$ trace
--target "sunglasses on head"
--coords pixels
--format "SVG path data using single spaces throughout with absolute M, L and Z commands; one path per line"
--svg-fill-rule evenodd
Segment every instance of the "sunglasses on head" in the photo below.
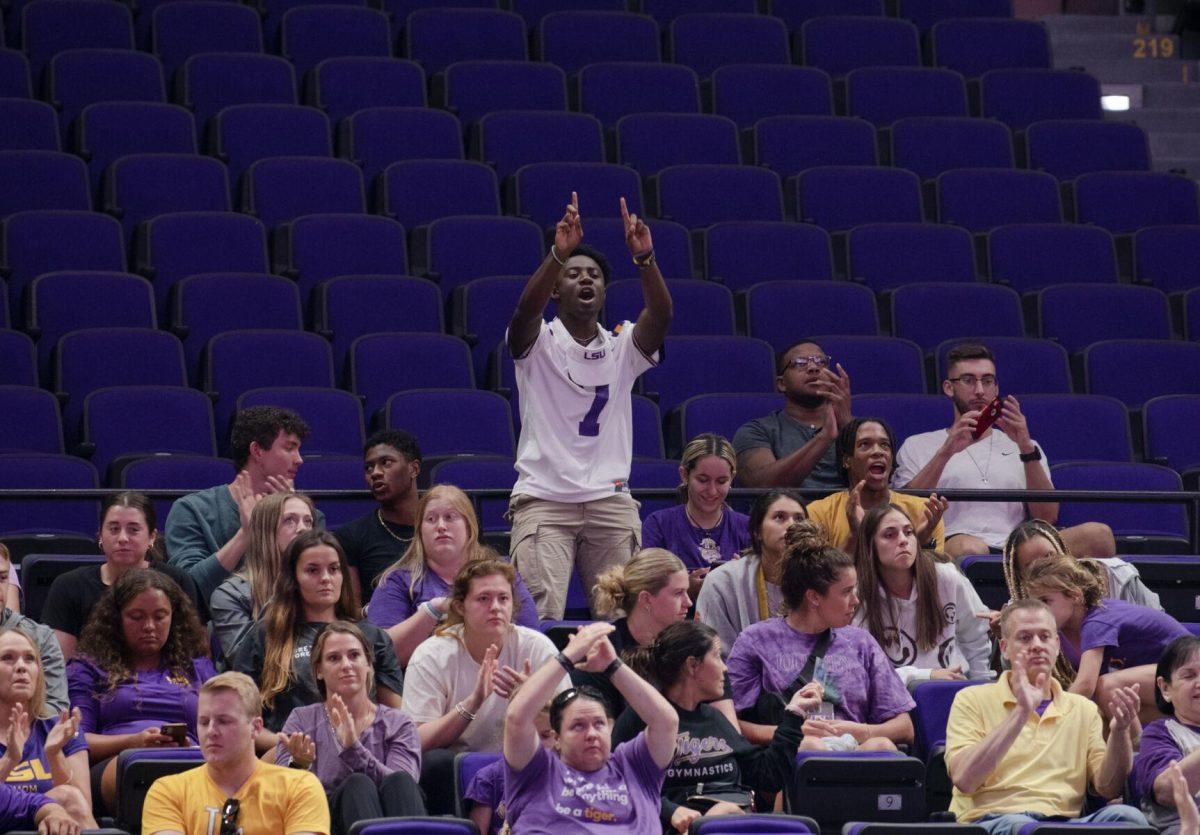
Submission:
M 564 708 L 581 695 L 580 689 L 572 687 L 557 694 L 551 702 L 551 706 L 558 709 Z
M 226 801 L 221 810 L 221 814 L 219 835 L 238 835 L 239 829 L 237 825 L 237 820 L 240 807 L 240 803 L 237 799 L 231 798 Z

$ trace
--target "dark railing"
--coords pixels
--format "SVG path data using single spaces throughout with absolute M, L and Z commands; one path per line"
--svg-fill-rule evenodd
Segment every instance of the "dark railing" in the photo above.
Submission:
M 969 489 L 926 490 L 905 489 L 905 493 L 926 496 L 933 492 L 952 501 L 986 501 L 1131 503 L 1168 504 L 1183 504 L 1189 521 L 1189 538 L 1192 553 L 1200 553 L 1200 529 L 1200 491 L 1041 490 Z M 0 500 L 99 499 L 114 492 L 111 488 L 99 489 L 19 489 L 0 489 Z M 332 490 L 310 489 L 303 491 L 319 503 L 321 499 L 346 498 L 371 498 L 367 490 Z M 632 493 L 635 498 L 656 499 L 675 498 L 675 488 L 633 488 Z M 509 495 L 510 489 L 467 489 L 478 507 L 479 501 L 503 499 Z M 152 498 L 173 499 L 192 492 L 172 489 L 146 489 L 141 491 Z M 750 488 L 736 488 L 730 491 L 730 499 L 740 502 L 750 500 L 764 491 Z M 798 491 L 810 501 L 835 491 L 821 488 L 805 488 Z

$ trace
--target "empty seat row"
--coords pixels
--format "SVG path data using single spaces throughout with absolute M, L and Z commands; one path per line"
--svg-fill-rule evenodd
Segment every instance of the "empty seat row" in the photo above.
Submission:
M 937 176 L 933 205 L 925 211 L 920 178 L 909 170 L 867 166 L 827 166 L 808 169 L 782 182 L 776 173 L 757 166 L 681 164 L 660 169 L 646 214 L 672 220 L 694 229 L 732 220 L 784 221 L 786 200 L 798 220 L 840 232 L 865 223 L 920 222 L 927 216 L 980 233 L 1010 223 L 1060 223 L 1068 219 L 1057 180 L 1046 172 L 996 169 L 953 169 Z M 208 156 L 163 153 L 124 156 L 106 169 L 102 200 L 104 209 L 119 216 L 129 241 L 139 222 L 173 211 L 229 211 L 233 203 L 227 166 Z M 310 213 L 365 213 L 368 204 L 362 171 L 348 160 L 314 157 L 274 157 L 255 161 L 242 177 L 240 207 L 272 228 Z M 1123 234 L 1148 226 L 1200 223 L 1195 182 L 1176 174 L 1148 172 L 1094 172 L 1074 180 L 1074 220 Z M 379 208 L 412 229 L 444 216 L 468 213 L 499 214 L 499 197 L 494 172 L 463 161 L 395 162 L 379 178 Z M 86 167 L 80 158 L 49 151 L 0 151 L 0 217 L 31 209 L 91 209 L 92 201 Z M 443 194 L 431 194 L 412 187 L 435 172 L 442 177 Z M 646 164 L 664 163 L 662 150 L 646 142 Z M 462 199 L 449 188 L 449 176 L 471 187 Z M 593 204 L 594 215 L 612 214 L 614 205 Z M 607 190 L 627 180 L 612 172 Z M 571 180 L 561 168 L 550 180 Z M 389 196 L 397 188 L 406 201 Z M 553 213 L 538 219 L 549 226 Z
M 485 60 L 467 57 L 435 77 L 433 103 L 452 109 L 465 125 L 472 125 L 488 112 L 509 109 L 566 110 L 570 85 L 579 110 L 596 115 L 606 127 L 632 112 L 700 112 L 700 76 L 688 66 L 603 59 L 582 67 L 570 79 L 554 64 Z M 171 75 L 154 56 L 129 50 L 79 49 L 57 53 L 45 71 L 45 98 L 58 109 L 61 126 L 66 129 L 88 104 L 106 101 L 166 101 Z M 299 100 L 298 82 L 305 77 L 284 58 L 256 53 L 208 52 L 190 57 L 175 76 L 173 101 L 194 110 L 200 128 L 224 106 L 249 103 L 294 104 Z M 769 115 L 832 114 L 831 76 L 822 69 L 755 62 L 727 65 L 712 73 L 712 112 L 732 118 L 743 128 Z M 349 55 L 319 61 L 303 86 L 303 101 L 326 111 L 334 125 L 360 108 L 375 106 L 424 106 L 431 100 L 426 91 L 426 74 L 416 62 L 377 56 Z M 845 115 L 861 116 L 881 126 L 906 116 L 969 116 L 965 76 L 945 68 L 872 66 L 853 70 L 846 77 Z M 981 79 L 980 115 L 999 119 L 1016 128 L 1040 119 L 1099 118 L 1099 86 L 1093 77 L 1074 71 L 1029 68 L 992 70 Z M 0 51 L 0 94 L 23 99 L 44 85 L 31 85 L 30 72 L 21 53 Z
M 525 60 L 529 57 L 527 31 L 520 15 L 496 9 L 464 8 L 418 9 L 405 18 L 357 5 L 313 6 L 286 0 L 267 0 L 262 23 L 251 7 L 193 0 L 183 4 L 152 4 L 138 18 L 142 47 L 156 52 L 172 73 L 191 55 L 211 51 L 263 51 L 264 45 L 291 59 L 302 73 L 324 58 L 348 55 L 392 55 L 396 50 L 421 63 L 432 74 L 462 59 Z M 737 12 L 724 4 L 714 14 L 698 10 L 674 18 L 665 28 L 665 57 L 707 75 L 722 65 L 750 62 L 787 63 L 793 59 L 787 24 L 782 18 Z M 10 41 L 27 51 L 36 74 L 61 50 L 76 48 L 132 49 L 138 41 L 130 8 L 75 0 L 37 0 L 14 3 L 8 19 L 16 23 Z M 806 19 L 795 33 L 795 59 L 840 75 L 862 65 L 921 65 L 920 29 L 908 20 L 835 16 Z M 988 70 L 1005 67 L 1050 67 L 1049 41 L 1044 26 L 1030 21 L 989 18 L 946 20 L 934 24 L 929 36 L 931 62 L 976 76 Z M 573 44 L 588 43 L 608 60 L 660 60 L 659 27 L 654 18 L 615 11 L 564 11 L 541 20 L 534 38 L 539 60 L 554 61 Z M 571 73 L 579 67 L 568 56 L 565 69 Z
M 7 293 L 0 307 L 0 325 L 45 329 L 48 311 L 30 319 L 31 286 L 38 276 L 55 273 L 125 274 L 129 267 L 149 279 L 158 324 L 182 329 L 200 347 L 212 333 L 196 326 L 188 314 L 195 304 L 175 289 L 185 278 L 216 273 L 235 274 L 192 281 L 193 289 L 222 286 L 221 292 L 238 293 L 246 303 L 215 308 L 226 327 L 291 327 L 300 320 L 332 334 L 339 359 L 355 336 L 398 328 L 389 310 L 408 310 L 407 330 L 443 330 L 444 321 L 471 337 L 479 362 L 499 339 L 526 275 L 543 255 L 543 235 L 536 225 L 518 218 L 452 217 L 433 221 L 416 250 L 410 251 L 403 226 L 384 217 L 349 214 L 306 215 L 280 227 L 274 237 L 274 258 L 269 258 L 266 227 L 254 217 L 226 212 L 184 212 L 159 215 L 139 228 L 134 258 L 126 261 L 119 222 L 91 212 L 29 211 L 12 214 L 2 227 L 0 264 L 7 275 Z M 873 293 L 931 281 L 939 284 L 941 297 L 992 298 L 999 310 L 1017 304 L 1016 295 L 1063 283 L 1106 285 L 1098 305 L 1145 299 L 1153 311 L 1162 308 L 1162 294 L 1197 287 L 1194 265 L 1200 242 L 1200 226 L 1151 226 L 1134 235 L 1134 279 L 1157 288 L 1120 286 L 1114 237 L 1102 228 L 1065 224 L 1021 224 L 996 227 L 986 238 L 988 276 L 997 287 L 978 286 L 973 237 L 960 227 L 917 223 L 869 224 L 852 228 L 846 236 L 846 271 L 853 284 L 834 283 L 834 250 L 829 234 L 814 225 L 739 221 L 712 225 L 701 235 L 703 262 L 694 264 L 687 228 L 662 219 L 651 222 L 662 271 L 686 293 L 738 292 L 772 281 L 776 288 L 759 287 L 747 299 L 747 327 L 750 334 L 788 332 L 788 323 L 768 299 L 821 294 L 824 304 L 803 304 L 801 331 L 832 331 L 825 323 L 830 310 L 842 312 L 842 333 L 876 333 L 878 324 Z M 614 257 L 624 246 L 620 219 L 597 216 L 588 223 L 589 241 Z M 339 293 L 359 293 L 365 300 L 353 315 L 330 313 L 337 299 L 325 287 L 335 277 L 378 276 L 339 282 Z M 1183 300 L 1184 338 L 1200 338 L 1194 293 Z M 637 277 L 633 266 L 617 256 L 612 263 L 614 281 Z M 1156 313 L 1145 326 L 1154 331 L 1124 336 L 1167 336 Z M 687 280 L 698 273 L 720 286 L 689 289 Z M 712 322 L 678 317 L 677 328 L 710 328 Z M 1019 314 L 993 324 L 1020 335 Z M 488 312 L 489 320 L 473 320 L 460 314 L 472 309 Z M 488 248 L 461 248 L 464 239 L 488 242 Z M 1056 330 L 1052 333 L 1076 348 L 1082 341 Z M 920 327 L 902 333 L 927 344 Z M 419 264 L 426 279 L 403 279 Z M 442 320 L 444 303 L 459 314 Z M 806 289 L 788 286 L 800 282 L 820 282 Z M 939 322 L 934 329 L 941 332 L 952 323 Z M 481 275 L 513 278 L 477 280 Z
M 515 175 L 525 165 L 547 162 L 606 162 L 604 127 L 590 114 L 519 110 L 485 114 L 472 136 L 472 153 L 488 164 L 500 180 Z M 243 104 L 226 107 L 211 119 L 204 144 L 210 153 L 228 164 L 232 183 L 256 160 L 279 156 L 332 156 L 333 146 L 330 122 L 318 108 L 281 104 Z M 104 171 L 116 158 L 137 153 L 195 153 L 198 148 L 196 124 L 185 108 L 164 103 L 103 102 L 86 106 L 74 126 L 73 148 L 87 161 L 93 189 L 98 189 Z M 880 160 L 875 126 L 859 117 L 779 115 L 765 117 L 752 126 L 745 162 L 766 167 L 786 178 L 809 168 L 828 165 L 876 165 Z M 360 164 L 368 183 L 393 162 L 430 159 L 462 160 L 463 144 L 460 122 L 448 112 L 424 108 L 382 107 L 361 110 L 343 122 L 337 132 L 339 154 Z M 1000 122 L 949 116 L 900 118 L 886 133 L 884 161 L 928 179 L 955 168 L 1015 167 L 1012 132 Z M 737 124 L 721 115 L 681 114 L 629 114 L 616 123 L 614 159 L 648 176 L 674 164 L 738 164 L 744 160 Z M 1138 125 L 1087 120 L 1050 120 L 1028 126 L 1023 164 L 1066 180 L 1097 171 L 1150 169 L 1146 134 Z M 0 99 L 0 150 L 60 150 L 53 107 L 30 100 Z

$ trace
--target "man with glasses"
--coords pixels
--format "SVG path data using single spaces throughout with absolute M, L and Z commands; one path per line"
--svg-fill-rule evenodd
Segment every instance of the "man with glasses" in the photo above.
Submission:
M 254 681 L 244 673 L 226 672 L 206 681 L 200 689 L 197 722 L 204 765 L 156 780 L 147 795 L 143 811 L 142 831 L 148 835 L 330 835 L 330 816 L 324 790 L 316 776 L 309 771 L 267 764 L 255 757 L 254 738 L 262 728 L 260 693 Z
M 845 485 L 836 458 L 835 443 L 839 432 L 851 419 L 850 377 L 816 343 L 804 340 L 791 346 L 779 356 L 775 388 L 786 397 L 784 408 L 742 425 L 732 440 L 738 456 L 738 475 L 741 485 L 749 487 L 824 487 L 838 489 Z
M 993 354 L 986 346 L 968 343 L 956 346 L 949 352 L 947 378 L 942 383 L 943 393 L 954 403 L 955 419 L 950 428 L 911 436 L 901 445 L 892 481 L 894 488 L 927 489 L 960 488 L 1054 490 L 1047 459 L 1031 435 L 1017 398 L 1011 395 L 1002 396 Z M 1057 502 L 984 502 L 952 501 L 944 515 L 947 553 L 956 559 L 973 554 L 999 553 L 1009 533 L 1028 516 L 1054 524 L 1058 514 Z M 1116 551 L 1111 529 L 1100 523 L 1087 523 L 1060 531 L 1067 546 L 1077 556 L 1112 556 Z M 986 408 L 999 396 L 1002 405 L 996 422 L 975 438 L 975 429 Z

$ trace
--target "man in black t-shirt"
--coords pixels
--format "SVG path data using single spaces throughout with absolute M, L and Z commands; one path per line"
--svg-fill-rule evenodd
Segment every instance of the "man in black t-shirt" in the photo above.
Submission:
M 374 590 L 376 578 L 407 549 L 414 534 L 414 518 L 418 502 L 416 480 L 421 468 L 421 453 L 416 438 L 401 430 L 384 430 L 371 435 L 364 446 L 364 471 L 367 485 L 380 507 L 344 525 L 334 532 L 346 553 L 352 577 L 364 604 L 368 603 Z

